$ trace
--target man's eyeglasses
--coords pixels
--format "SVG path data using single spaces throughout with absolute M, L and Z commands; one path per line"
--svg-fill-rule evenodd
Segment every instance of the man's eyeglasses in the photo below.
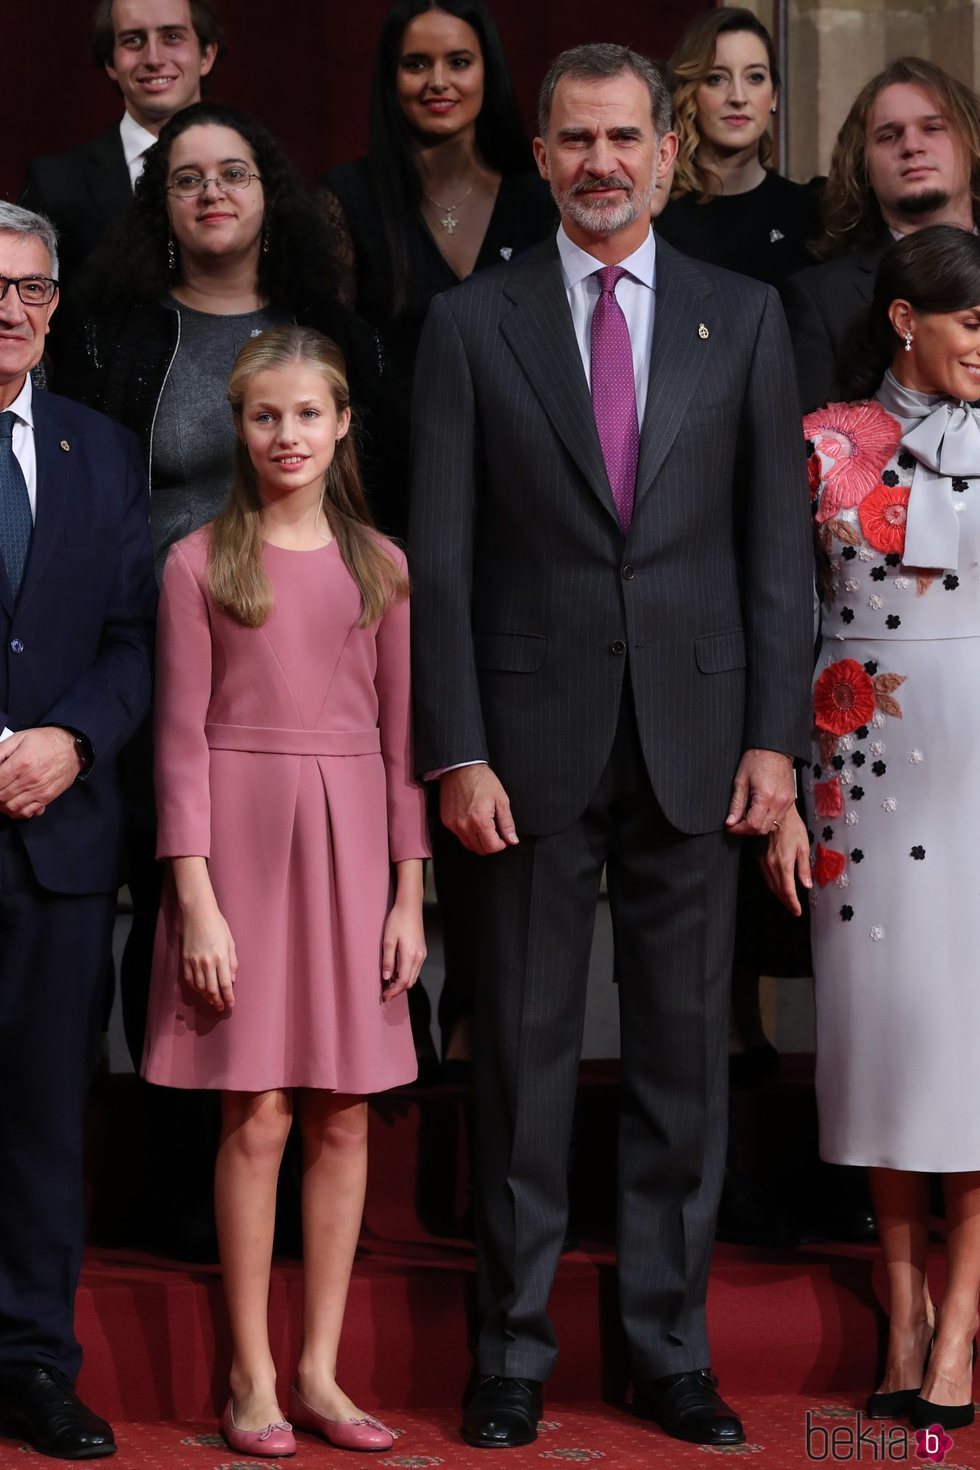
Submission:
M 58 289 L 58 281 L 44 276 L 30 276 L 19 278 L 8 278 L 0 275 L 0 302 L 4 299 L 10 286 L 15 289 L 20 300 L 26 306 L 43 306 L 51 303 Z
M 254 178 L 262 181 L 259 175 L 250 171 L 242 165 L 233 164 L 225 167 L 214 177 L 206 178 L 195 172 L 187 171 L 177 173 L 167 188 L 167 192 L 186 199 L 194 198 L 204 192 L 208 184 L 215 184 L 223 192 L 237 192 L 248 188 Z

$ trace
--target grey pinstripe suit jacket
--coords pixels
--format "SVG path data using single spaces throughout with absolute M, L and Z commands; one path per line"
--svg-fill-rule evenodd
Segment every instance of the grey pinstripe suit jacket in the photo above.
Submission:
M 625 677 L 631 682 L 645 758 L 656 795 L 669 821 L 686 833 L 714 830 L 725 820 L 734 771 L 743 749 L 758 746 L 800 755 L 807 753 L 809 677 L 812 665 L 812 558 L 795 371 L 777 294 L 757 282 L 695 262 L 658 240 L 655 327 L 632 527 L 625 537 L 616 516 L 553 241 L 434 300 L 424 331 L 416 371 L 411 534 L 417 767 L 420 772 L 487 758 L 510 796 L 519 834 L 561 831 L 581 814 L 597 786 L 612 745 Z

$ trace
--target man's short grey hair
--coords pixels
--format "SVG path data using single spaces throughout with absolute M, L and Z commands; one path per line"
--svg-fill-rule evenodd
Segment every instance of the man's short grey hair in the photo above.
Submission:
M 648 58 L 626 47 L 611 43 L 590 43 L 571 48 L 559 54 L 546 74 L 539 94 L 538 109 L 538 132 L 543 139 L 547 136 L 554 94 L 559 81 L 566 76 L 585 81 L 598 81 L 614 78 L 626 71 L 630 72 L 646 85 L 650 94 L 651 114 L 655 135 L 659 139 L 673 127 L 674 116 L 671 92 L 663 69 Z
M 58 256 L 56 231 L 51 222 L 44 216 L 5 201 L 0 201 L 0 232 L 37 237 L 45 247 L 50 257 L 51 278 L 58 279 Z

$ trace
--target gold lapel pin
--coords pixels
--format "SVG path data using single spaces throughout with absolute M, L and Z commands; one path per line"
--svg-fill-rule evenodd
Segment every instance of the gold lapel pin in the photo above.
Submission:
M 63 439 L 60 443 L 60 448 L 65 452 L 70 452 L 70 445 L 68 441 Z
M 703 322 L 699 324 L 698 330 L 698 334 L 701 339 L 704 340 L 708 339 L 709 335 L 709 329 Z

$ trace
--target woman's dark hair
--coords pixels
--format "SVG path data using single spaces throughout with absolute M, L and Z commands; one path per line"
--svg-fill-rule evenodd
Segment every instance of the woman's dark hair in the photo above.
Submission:
M 238 132 L 254 155 L 264 194 L 265 243 L 259 259 L 258 291 L 276 307 L 303 320 L 330 309 L 337 300 L 336 238 L 313 194 L 301 182 L 284 152 L 269 132 L 242 111 L 216 103 L 202 102 L 181 110 L 162 127 L 157 144 L 148 151 L 131 207 L 108 235 L 85 269 L 78 295 L 96 312 L 112 301 L 122 306 L 162 300 L 176 280 L 167 257 L 171 233 L 166 204 L 171 144 L 183 133 L 194 126 L 219 126 Z
M 847 401 L 872 397 L 901 344 L 887 313 L 894 300 L 906 300 L 920 314 L 946 314 L 980 306 L 980 237 L 956 226 L 936 225 L 909 234 L 888 246 L 878 266 L 874 294 L 869 308 L 850 327 L 839 354 L 837 378 L 840 398 Z
M 496 172 L 507 175 L 532 168 L 530 147 L 520 119 L 510 77 L 496 25 L 483 0 L 396 0 L 383 22 L 376 55 L 370 98 L 369 125 L 369 159 L 377 197 L 380 203 L 393 266 L 393 292 L 396 311 L 403 311 L 409 304 L 411 284 L 408 277 L 409 234 L 422 200 L 421 180 L 414 161 L 417 142 L 396 94 L 396 80 L 404 30 L 414 18 L 431 10 L 440 10 L 468 24 L 478 36 L 484 67 L 484 99 L 476 124 L 476 149 L 483 162 Z

